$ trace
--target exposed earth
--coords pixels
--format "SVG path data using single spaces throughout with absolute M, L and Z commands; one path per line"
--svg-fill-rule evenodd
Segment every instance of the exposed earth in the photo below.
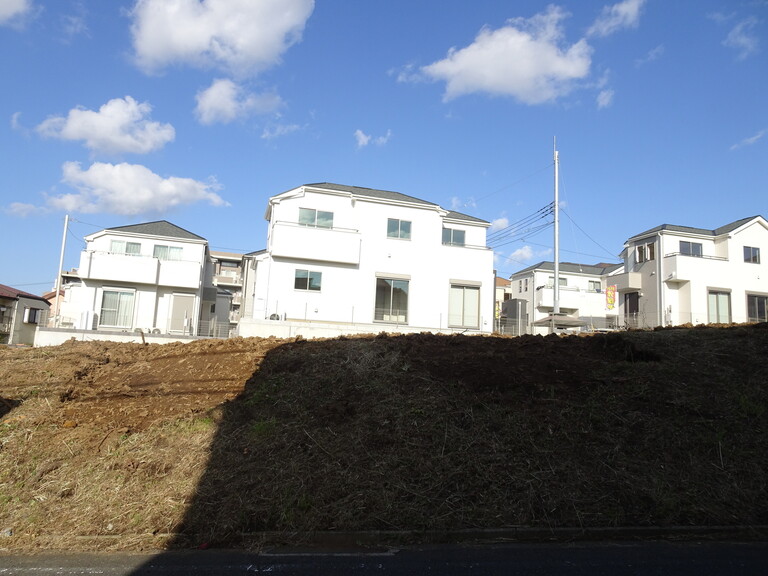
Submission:
M 151 345 L 74 341 L 51 348 L 0 348 L 0 550 L 79 550 L 217 546 L 254 546 L 267 540 L 302 541 L 319 532 L 352 531 L 408 532 L 410 539 L 426 533 L 484 529 L 626 527 L 747 526 L 763 538 L 768 521 L 768 324 L 726 327 L 696 327 L 577 336 L 474 337 L 470 336 L 384 335 L 323 340 L 234 339 Z

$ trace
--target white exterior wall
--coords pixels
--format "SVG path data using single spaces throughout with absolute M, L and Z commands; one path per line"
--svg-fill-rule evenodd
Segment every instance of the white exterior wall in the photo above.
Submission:
M 578 274 L 561 270 L 559 274 L 561 281 L 566 281 L 566 285 L 559 288 L 559 312 L 577 319 L 592 319 L 598 327 L 607 320 L 612 321 L 618 314 L 618 307 L 609 310 L 606 298 L 606 286 L 611 283 L 598 274 Z M 527 300 L 529 321 L 533 333 L 545 334 L 549 332 L 549 326 L 532 327 L 533 323 L 549 316 L 554 308 L 554 270 L 539 269 L 530 271 L 527 275 L 519 276 L 515 275 L 513 282 L 513 297 Z M 528 291 L 519 291 L 519 279 L 524 281 L 528 277 Z M 590 288 L 590 282 L 599 282 L 600 292 Z
M 204 272 L 208 272 L 206 242 L 202 240 L 187 240 L 168 237 L 128 234 L 124 232 L 105 230 L 86 238 L 87 242 L 86 249 L 81 252 L 79 266 L 77 270 L 80 282 L 64 285 L 65 296 L 61 305 L 59 326 L 85 330 L 92 330 L 95 317 L 97 327 L 101 327 L 100 317 L 104 291 L 112 289 L 134 292 L 134 299 L 131 326 L 118 328 L 104 327 L 110 329 L 130 331 L 136 329 L 148 331 L 156 330 L 164 334 L 171 332 L 171 314 L 175 296 L 192 296 L 194 300 L 189 326 L 185 331 L 196 329 L 201 315 L 201 291 L 205 281 Z M 112 240 L 141 243 L 141 250 L 137 256 L 110 252 Z M 156 245 L 182 248 L 181 260 L 163 260 L 152 256 Z
M 620 275 L 621 294 L 618 299 L 622 317 L 625 311 L 624 293 L 635 292 L 639 293 L 638 327 L 652 327 L 661 325 L 704 324 L 709 323 L 709 292 L 716 291 L 730 294 L 731 322 L 738 323 L 748 322 L 747 295 L 768 295 L 768 223 L 758 217 L 732 232 L 718 236 L 666 230 L 661 230 L 650 236 L 629 241 L 623 253 L 628 274 Z M 637 263 L 637 245 L 655 243 L 656 249 L 655 260 Z M 680 241 L 702 244 L 701 257 L 680 254 Z M 744 262 L 744 246 L 760 248 L 760 264 Z
M 398 324 L 374 321 L 374 313 L 377 276 L 409 280 L 407 326 L 426 329 L 448 329 L 448 308 L 451 281 L 480 287 L 480 331 L 489 332 L 493 329 L 494 283 L 492 251 L 485 247 L 486 222 L 445 221 L 446 227 L 465 230 L 465 247 L 443 246 L 442 241 L 443 216 L 434 205 L 408 205 L 338 194 L 307 191 L 302 194 L 299 190 L 275 198 L 271 207 L 268 246 L 269 255 L 257 260 L 253 296 L 252 319 L 261 320 L 275 314 L 283 320 L 380 325 L 380 330 L 397 329 Z M 297 226 L 300 207 L 333 212 L 333 229 Z M 295 272 L 298 268 L 322 273 L 321 291 L 294 290 Z M 387 224 L 389 217 L 411 222 L 411 240 L 387 238 Z

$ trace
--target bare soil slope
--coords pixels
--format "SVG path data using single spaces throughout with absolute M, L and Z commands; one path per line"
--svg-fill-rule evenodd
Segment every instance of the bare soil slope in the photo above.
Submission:
M 768 525 L 768 363 L 768 324 L 749 326 L 675 329 L 577 337 L 478 337 L 419 334 L 307 341 L 264 339 L 205 340 L 189 344 L 151 345 L 75 341 L 55 348 L 0 350 L 0 549 L 115 549 L 251 544 L 270 531 L 286 541 L 327 530 L 459 530 L 472 528 Z

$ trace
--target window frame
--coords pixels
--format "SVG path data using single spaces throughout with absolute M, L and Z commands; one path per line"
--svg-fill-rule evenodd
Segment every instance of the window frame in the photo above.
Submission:
M 320 292 L 322 288 L 322 272 L 306 269 L 302 269 L 296 268 L 294 276 L 294 290 L 310 292 Z M 317 283 L 315 288 L 313 282 L 313 277 Z M 301 281 L 304 281 L 304 286 L 299 285 Z M 300 273 L 305 273 L 305 276 Z
M 334 213 L 330 211 L 325 211 L 312 208 L 307 208 L 299 207 L 299 213 L 298 224 L 301 226 L 329 229 L 333 229 L 333 221 Z M 311 212 L 311 218 L 305 217 L 310 215 Z
M 480 286 L 463 284 L 451 283 L 449 292 L 448 327 L 453 328 L 480 329 Z M 456 314 L 452 312 L 456 304 L 455 295 L 460 291 L 461 293 L 461 307 L 460 318 L 458 322 L 456 320 Z M 468 310 L 467 306 L 468 304 L 468 294 L 473 294 L 474 302 L 473 310 Z M 472 306 L 472 301 L 468 305 Z
M 183 247 L 159 244 L 155 244 L 153 247 L 153 258 L 163 261 L 182 261 Z
M 411 233 L 412 221 L 410 221 L 394 218 L 388 218 L 387 223 L 387 238 L 405 240 L 411 241 Z M 396 223 L 397 229 L 393 230 L 392 223 Z M 407 231 L 403 229 L 407 227 Z
M 703 245 L 699 242 L 695 242 L 680 240 L 679 243 L 679 251 L 681 255 L 689 256 L 694 257 L 699 257 L 699 258 L 703 256 Z M 685 244 L 687 246 L 687 250 L 683 248 Z M 698 248 L 698 254 L 697 251 L 695 248 Z
M 448 246 L 457 246 L 462 247 L 466 246 L 466 231 L 461 229 L 442 227 L 442 244 Z M 462 239 L 459 241 L 456 237 L 460 235 Z
M 708 324 L 732 324 L 732 319 L 731 292 L 726 290 L 710 289 L 707 293 L 707 314 Z M 723 321 L 723 315 L 721 309 L 721 299 L 723 296 L 727 306 L 726 315 L 727 319 Z M 714 308 L 713 305 L 713 297 L 714 299 Z
M 135 301 L 136 291 L 132 289 L 122 288 L 103 288 L 102 293 L 98 322 L 99 327 L 115 328 L 122 329 L 129 329 L 133 327 L 135 307 Z M 115 319 L 115 324 L 104 323 L 105 299 L 108 294 L 118 294 L 117 307 L 108 309 L 110 312 L 114 311 Z M 120 295 L 130 295 L 130 310 L 126 311 L 120 308 L 122 301 Z M 121 317 L 127 321 L 127 324 L 120 324 Z
M 747 322 L 756 322 L 754 323 L 768 322 L 768 295 L 760 294 L 747 294 Z M 762 316 L 760 309 L 762 306 Z M 751 302 L 754 298 L 754 304 Z
M 743 248 L 744 262 L 747 263 L 760 264 L 760 248 L 751 246 L 744 246 Z M 747 254 L 749 250 L 749 255 Z
M 137 256 L 141 254 L 141 243 L 122 240 L 110 239 L 110 253 L 115 254 L 134 256 Z
M 655 260 L 655 242 L 647 242 L 636 245 L 636 258 L 638 264 L 649 261 Z
M 410 289 L 410 279 L 398 278 L 387 276 L 376 276 L 374 304 L 374 322 L 381 322 L 401 324 L 408 324 L 409 293 Z M 405 304 L 405 308 L 395 308 L 396 300 L 399 304 L 403 297 L 404 293 Z M 400 290 L 401 294 L 396 295 L 394 290 Z M 389 286 L 385 293 L 384 285 Z M 397 311 L 396 315 L 393 311 Z

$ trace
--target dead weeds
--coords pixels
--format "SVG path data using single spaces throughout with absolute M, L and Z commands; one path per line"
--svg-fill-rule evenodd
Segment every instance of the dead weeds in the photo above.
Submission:
M 422 334 L 314 340 L 239 339 L 158 346 L 73 342 L 53 349 L 0 349 L 0 496 L 0 549 L 132 549 L 244 543 L 254 533 L 270 532 L 290 541 L 318 531 L 401 530 L 412 532 L 521 527 L 525 528 L 768 525 L 767 471 L 768 329 L 764 325 L 676 329 L 576 337 L 477 337 Z

